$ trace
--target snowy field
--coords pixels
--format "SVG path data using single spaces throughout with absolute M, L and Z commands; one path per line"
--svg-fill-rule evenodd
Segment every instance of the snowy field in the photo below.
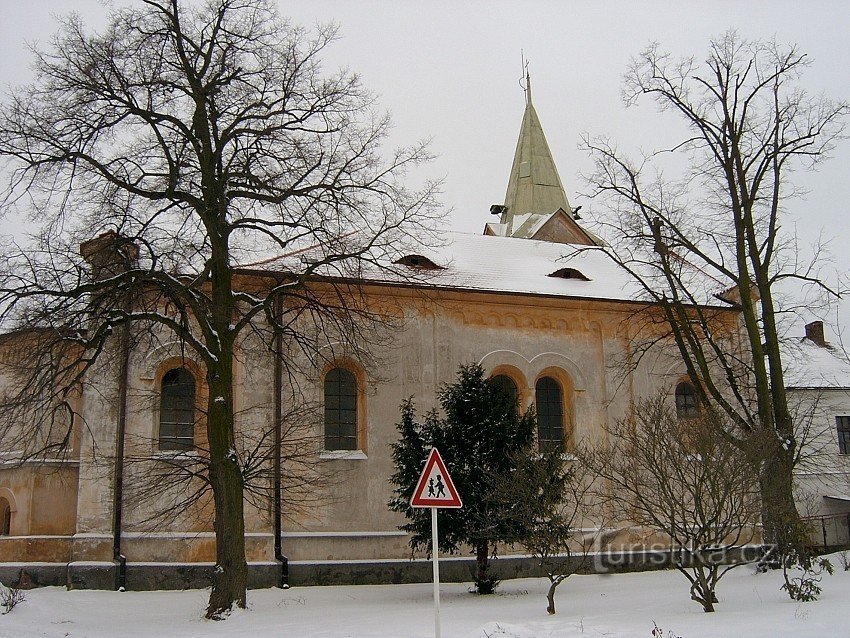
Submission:
M 847 613 L 850 596 L 850 572 L 839 571 L 824 578 L 822 599 L 811 603 L 794 603 L 780 590 L 781 574 L 757 574 L 747 565 L 731 572 L 720 582 L 718 611 L 708 615 L 689 599 L 686 580 L 672 571 L 602 576 L 573 576 L 560 586 L 556 598 L 558 615 L 548 616 L 545 610 L 546 580 L 526 579 L 502 582 L 497 595 L 481 597 L 467 592 L 469 585 L 445 584 L 441 587 L 443 638 L 521 638 L 630 637 L 652 638 L 655 624 L 664 638 L 812 636 L 818 638 L 850 636 Z M 178 592 L 138 592 L 68 591 L 58 587 L 27 591 L 25 601 L 0 619 L 0 637 L 36 638 L 226 637 L 230 638 L 373 637 L 423 638 L 434 635 L 431 584 L 372 586 L 314 587 L 250 591 L 249 610 L 236 613 L 223 623 L 201 619 L 207 594 L 203 589 Z

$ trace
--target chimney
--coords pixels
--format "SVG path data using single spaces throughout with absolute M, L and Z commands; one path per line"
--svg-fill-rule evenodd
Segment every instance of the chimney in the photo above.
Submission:
M 824 329 L 822 321 L 814 321 L 805 326 L 805 337 L 820 347 L 826 347 L 827 345 L 824 336 Z
M 113 277 L 132 268 L 135 264 L 138 254 L 138 246 L 130 240 L 112 231 L 109 231 L 80 245 L 80 253 L 92 269 L 92 278 L 97 281 Z

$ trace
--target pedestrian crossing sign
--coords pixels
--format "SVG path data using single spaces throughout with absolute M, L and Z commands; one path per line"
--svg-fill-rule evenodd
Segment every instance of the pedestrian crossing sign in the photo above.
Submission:
M 436 448 L 432 448 L 411 499 L 411 507 L 416 508 L 462 508 L 462 502 L 440 455 Z

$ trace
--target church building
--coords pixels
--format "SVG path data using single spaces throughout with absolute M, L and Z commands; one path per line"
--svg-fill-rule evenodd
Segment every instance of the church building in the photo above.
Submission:
M 435 245 L 417 247 L 394 262 L 416 276 L 402 283 L 377 274 L 362 287 L 368 303 L 394 309 L 399 322 L 380 333 L 374 362 L 360 361 L 328 334 L 323 361 L 305 362 L 297 379 L 283 373 L 270 352 L 245 346 L 235 366 L 237 428 L 265 433 L 287 416 L 286 389 L 293 385 L 315 410 L 303 430 L 283 430 L 284 449 L 290 435 L 316 444 L 293 445 L 277 470 L 284 495 L 298 494 L 298 506 L 273 501 L 269 491 L 248 492 L 245 510 L 247 550 L 252 583 L 271 585 L 288 578 L 292 584 L 399 581 L 430 577 L 424 556 L 411 557 L 407 535 L 397 527 L 405 521 L 388 509 L 393 469 L 390 446 L 396 439 L 400 402 L 413 395 L 421 412 L 435 406 L 439 387 L 454 380 L 460 365 L 476 363 L 518 394 L 521 405 L 537 407 L 539 443 L 563 445 L 567 454 L 576 441 L 604 435 L 604 427 L 625 415 L 634 400 L 663 391 L 686 413 L 696 398 L 674 351 L 632 360 L 637 326 L 631 319 L 647 304 L 638 300 L 639 287 L 596 247 L 603 241 L 582 226 L 576 209 L 571 208 L 528 89 L 525 108 L 504 202 L 491 208 L 496 223 L 482 210 L 483 234 L 448 233 Z M 153 478 L 190 476 L 204 442 L 198 409 L 205 392 L 202 366 L 171 339 L 130 344 L 124 378 L 117 364 L 106 362 L 91 370 L 76 409 L 81 417 L 69 456 L 0 466 L 0 581 L 9 582 L 25 576 L 38 583 L 111 588 L 119 574 L 128 588 L 203 586 L 216 558 L 209 495 L 192 500 L 185 487 L 176 488 Z M 0 341 L 0 359 L 9 362 L 26 347 L 21 339 L 9 334 Z M 444 569 L 445 578 L 463 579 L 470 571 L 469 556 L 457 556 Z M 243 278 L 284 267 L 285 256 L 246 267 Z M 111 238 L 99 237 L 81 248 L 92 251 Z M 123 436 L 115 433 L 121 419 Z

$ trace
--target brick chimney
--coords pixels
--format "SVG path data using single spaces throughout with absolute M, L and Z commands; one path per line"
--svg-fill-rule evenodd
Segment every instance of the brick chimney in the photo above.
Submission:
M 823 321 L 815 321 L 805 325 L 805 337 L 820 347 L 825 347 L 827 346 L 824 335 Z

